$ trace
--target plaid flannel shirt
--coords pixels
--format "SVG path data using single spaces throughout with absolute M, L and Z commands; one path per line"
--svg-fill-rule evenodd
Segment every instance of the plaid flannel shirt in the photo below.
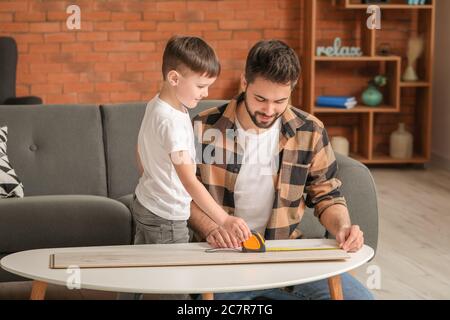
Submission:
M 281 117 L 282 121 L 279 143 L 278 158 L 279 164 L 276 173 L 273 177 L 275 189 L 275 195 L 271 214 L 264 235 L 266 239 L 293 239 L 298 238 L 302 235 L 297 228 L 304 214 L 305 206 L 314 207 L 314 215 L 319 218 L 323 211 L 330 206 L 337 204 L 346 206 L 346 202 L 340 191 L 341 181 L 336 178 L 337 170 L 337 163 L 326 132 L 322 122 L 315 117 L 289 105 Z M 238 145 L 235 133 L 236 127 L 235 120 L 236 108 L 243 98 L 242 94 L 226 105 L 209 109 L 199 114 L 193 119 L 197 156 L 197 176 L 215 200 L 228 214 L 233 215 L 235 210 L 234 195 L 236 181 L 242 162 L 243 150 Z M 211 153 L 214 157 L 214 162 L 203 155 Z M 207 129 L 215 129 L 211 134 Z M 218 131 L 222 137 L 216 136 Z

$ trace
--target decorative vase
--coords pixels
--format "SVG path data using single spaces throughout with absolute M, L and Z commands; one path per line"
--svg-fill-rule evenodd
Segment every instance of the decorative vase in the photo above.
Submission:
M 334 136 L 336 137 L 332 137 L 331 142 L 332 150 L 333 148 L 334 152 L 347 156 L 349 156 L 349 141 L 344 137 L 338 136 Z
M 413 154 L 413 137 L 410 132 L 406 131 L 404 123 L 400 123 L 398 130 L 394 131 L 391 135 L 390 140 L 390 157 L 397 159 L 402 159 L 411 158 Z
M 402 77 L 403 81 L 412 81 L 410 82 L 416 81 L 419 79 L 415 70 L 414 67 L 418 58 L 420 57 L 424 49 L 424 40 L 422 36 L 415 36 L 410 39 L 408 43 L 407 58 L 407 67 Z
M 371 84 L 369 84 L 368 88 L 363 92 L 362 96 L 362 100 L 365 105 L 370 106 L 376 106 L 380 105 L 383 100 L 383 94 L 379 91 L 375 85 Z

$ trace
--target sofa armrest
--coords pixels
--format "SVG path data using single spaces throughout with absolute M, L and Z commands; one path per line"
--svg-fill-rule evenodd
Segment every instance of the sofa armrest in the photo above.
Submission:
M 23 97 L 15 97 L 6 99 L 4 103 L 6 105 L 31 105 L 42 104 L 43 100 L 39 97 L 33 96 L 25 96 Z
M 335 155 L 339 166 L 338 173 L 338 177 L 343 183 L 341 190 L 346 199 L 352 223 L 360 226 L 364 233 L 365 243 L 370 246 L 376 251 L 378 242 L 378 208 L 376 187 L 372 176 L 368 168 L 361 163 L 353 159 L 337 154 Z
M 0 199 L 0 253 L 11 253 L 26 250 L 41 248 L 91 246 L 112 245 L 126 245 L 131 244 L 131 214 L 128 208 L 120 202 L 105 197 L 85 195 L 57 195 L 53 196 L 33 196 L 22 198 Z

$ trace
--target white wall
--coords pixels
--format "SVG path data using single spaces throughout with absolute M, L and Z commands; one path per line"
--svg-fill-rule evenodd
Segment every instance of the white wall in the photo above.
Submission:
M 437 7 L 436 16 L 436 41 L 434 67 L 433 119 L 432 143 L 433 163 L 442 167 L 447 167 L 450 171 L 450 0 L 436 0 Z

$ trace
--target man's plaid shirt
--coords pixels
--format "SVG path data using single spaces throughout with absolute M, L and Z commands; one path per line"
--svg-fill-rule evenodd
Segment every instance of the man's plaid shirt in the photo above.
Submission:
M 315 117 L 289 105 L 281 118 L 281 131 L 279 137 L 278 169 L 273 177 L 275 189 L 275 195 L 271 215 L 268 222 L 264 237 L 268 239 L 290 239 L 297 238 L 301 235 L 297 228 L 304 213 L 305 205 L 314 209 L 315 215 L 320 218 L 323 211 L 331 205 L 338 204 L 346 206 L 346 202 L 340 191 L 341 182 L 336 178 L 337 170 L 337 163 L 326 132 L 323 123 Z M 241 95 L 226 105 L 206 110 L 194 118 L 194 132 L 196 141 L 197 157 L 197 176 L 218 204 L 222 206 L 228 214 L 233 215 L 235 210 L 234 195 L 236 180 L 242 163 L 243 151 L 237 141 L 235 131 L 237 130 L 235 122 L 236 108 L 243 98 Z M 208 154 L 213 156 L 214 162 L 203 155 Z M 254 192 L 258 192 L 258 186 L 254 186 Z

